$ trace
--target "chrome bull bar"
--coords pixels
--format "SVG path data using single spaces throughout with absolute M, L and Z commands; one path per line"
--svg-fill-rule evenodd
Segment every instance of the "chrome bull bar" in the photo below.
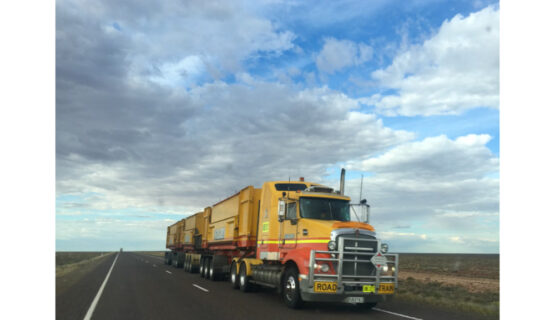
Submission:
M 367 265 L 372 264 L 371 260 L 381 249 L 381 241 L 377 239 L 356 238 L 343 236 L 338 238 L 337 251 L 329 251 L 311 250 L 309 264 L 308 287 L 313 289 L 315 281 L 335 281 L 337 285 L 337 293 L 343 293 L 345 288 L 344 285 L 375 285 L 376 290 L 380 287 L 380 283 L 393 283 L 396 289 L 398 286 L 398 254 L 382 254 L 387 260 L 388 269 L 391 270 L 391 275 L 381 275 L 382 268 L 375 268 L 376 272 L 374 276 L 350 274 L 343 274 L 343 262 L 353 262 L 355 273 L 359 264 Z M 322 273 L 315 267 L 316 263 L 322 261 L 337 262 L 336 274 Z M 365 251 L 374 251 L 367 247 L 345 247 L 344 242 L 346 240 L 361 242 L 376 242 L 376 252 L 363 252 Z M 330 258 L 316 257 L 316 254 L 328 254 Z M 354 255 L 356 259 L 346 259 L 344 255 Z M 358 256 L 367 257 L 367 259 L 358 259 Z

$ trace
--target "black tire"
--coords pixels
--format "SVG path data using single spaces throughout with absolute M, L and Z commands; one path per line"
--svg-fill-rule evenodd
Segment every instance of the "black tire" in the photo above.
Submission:
M 200 262 L 200 266 L 199 273 L 200 277 L 204 278 L 204 259 L 205 261 L 204 257 L 201 257 Z
M 185 258 L 184 264 L 183 268 L 185 272 L 188 272 L 189 270 L 189 255 L 186 255 Z
M 239 289 L 239 278 L 237 275 L 237 263 L 234 261 L 232 264 L 230 274 L 230 280 L 233 289 Z
M 216 273 L 214 263 L 215 265 L 215 260 L 213 257 L 210 261 L 208 270 L 208 274 L 207 278 L 212 281 L 216 281 L 218 279 L 218 275 Z
M 253 285 L 249 282 L 250 278 L 251 277 L 247 276 L 246 269 L 246 264 L 243 262 L 240 267 L 239 278 L 239 289 L 243 292 L 249 292 L 253 290 Z
M 288 307 L 296 309 L 301 307 L 303 303 L 300 293 L 300 288 L 298 278 L 299 275 L 297 269 L 294 267 L 288 267 L 286 270 L 282 279 L 282 295 L 284 302 Z
M 211 258 L 210 257 L 206 257 L 203 264 L 204 266 L 204 273 L 203 278 L 208 279 L 209 274 L 209 270 Z
M 191 257 L 189 261 L 190 269 L 189 273 L 197 273 L 199 271 L 199 267 L 194 265 L 193 261 L 193 257 Z

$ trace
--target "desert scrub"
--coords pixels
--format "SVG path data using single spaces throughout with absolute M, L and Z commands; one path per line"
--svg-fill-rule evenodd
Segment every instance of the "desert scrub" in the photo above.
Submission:
M 499 279 L 499 254 L 410 254 L 399 254 L 399 271 L 427 272 L 446 275 L 493 279 Z
M 466 312 L 478 313 L 488 318 L 495 318 L 499 317 L 499 292 L 494 291 L 474 292 L 470 292 L 462 286 L 454 285 L 446 285 L 437 281 L 421 281 L 408 277 L 407 279 L 399 282 L 396 299 L 422 302 L 449 309 L 454 309 Z
M 91 259 L 95 257 L 100 256 L 107 254 L 107 252 L 56 252 L 56 266 L 61 266 L 76 263 L 82 261 Z

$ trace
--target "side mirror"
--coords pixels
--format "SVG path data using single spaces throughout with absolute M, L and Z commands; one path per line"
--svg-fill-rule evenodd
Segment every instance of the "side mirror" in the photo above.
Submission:
M 285 219 L 285 201 L 283 200 L 279 200 L 278 205 L 278 221 L 281 222 Z

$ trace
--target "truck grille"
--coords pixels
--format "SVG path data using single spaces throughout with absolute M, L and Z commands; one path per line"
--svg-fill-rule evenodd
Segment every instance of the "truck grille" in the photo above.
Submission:
M 343 258 L 348 261 L 343 262 L 343 274 L 347 277 L 354 277 L 356 281 L 356 276 L 375 276 L 376 274 L 375 266 L 371 263 L 369 253 L 374 254 L 377 252 L 378 248 L 377 249 L 378 241 L 357 241 L 357 239 L 371 240 L 375 240 L 375 237 L 369 235 L 355 234 L 347 234 L 345 235 L 339 235 L 336 240 L 336 243 L 340 243 L 339 238 L 344 237 L 344 253 Z M 337 262 L 332 263 L 337 271 Z M 350 260 L 356 260 L 354 261 L 349 261 Z

